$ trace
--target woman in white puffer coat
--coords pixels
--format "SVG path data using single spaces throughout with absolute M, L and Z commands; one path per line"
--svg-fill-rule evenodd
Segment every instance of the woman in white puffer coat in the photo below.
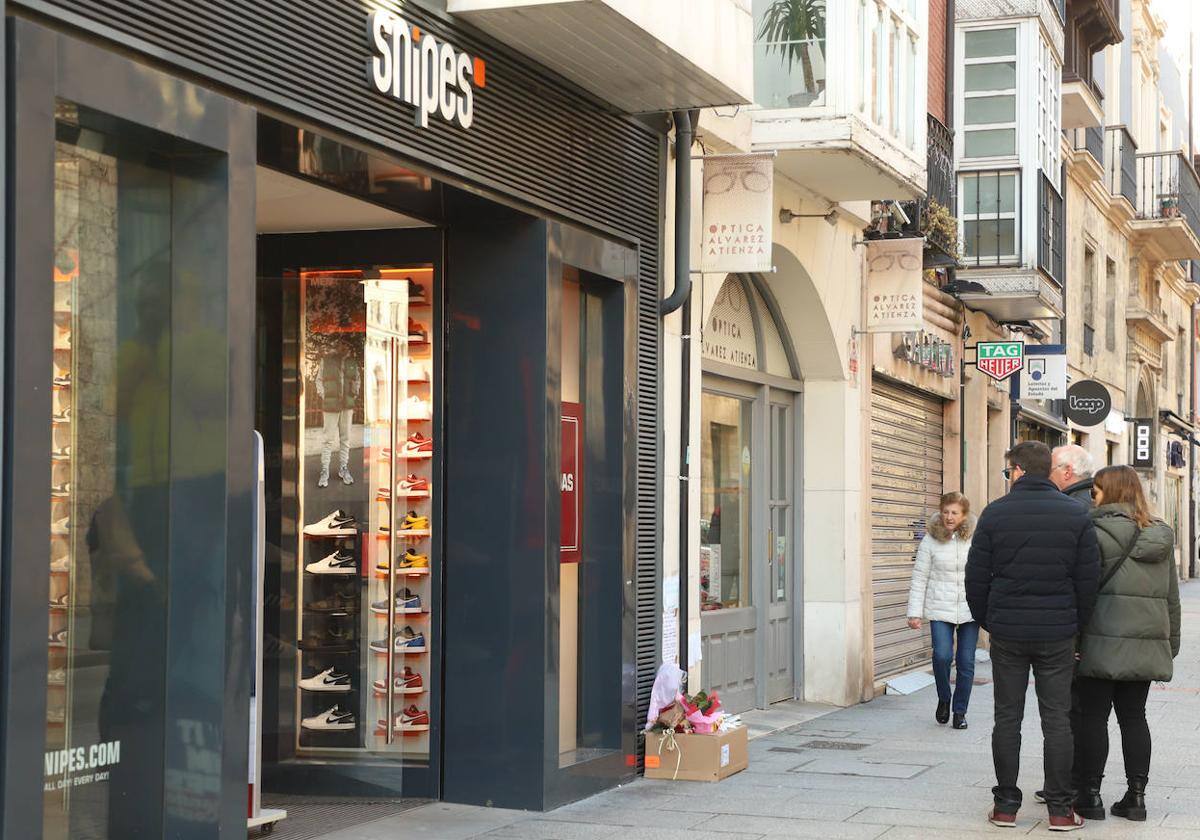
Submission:
M 907 614 L 909 628 L 920 630 L 922 619 L 929 620 L 933 651 L 932 662 L 938 697 L 935 719 L 939 725 L 947 723 L 953 710 L 953 729 L 967 729 L 966 715 L 973 682 L 979 627 L 972 617 L 965 595 L 965 572 L 973 526 L 969 501 L 961 493 L 953 492 L 941 496 L 938 512 L 929 519 L 927 531 L 918 548 L 912 576 Z M 953 695 L 950 684 L 950 669 L 953 661 L 957 670 Z

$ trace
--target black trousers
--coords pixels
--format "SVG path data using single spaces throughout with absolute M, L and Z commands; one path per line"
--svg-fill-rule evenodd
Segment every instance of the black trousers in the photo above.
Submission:
M 1077 709 L 1076 713 L 1075 750 L 1076 775 L 1081 783 L 1099 779 L 1103 776 L 1109 753 L 1108 719 L 1114 707 L 1121 732 L 1122 750 L 1127 779 L 1148 778 L 1151 758 L 1151 739 L 1145 711 L 1150 681 L 1118 681 L 1085 677 L 1078 677 L 1075 686 Z
M 1022 737 L 1021 732 L 1030 672 L 1032 668 L 1039 707 L 1044 743 L 1045 798 L 1050 815 L 1069 815 L 1073 806 L 1071 775 L 1073 760 L 1073 742 L 1070 719 L 1072 682 L 1075 663 L 1073 638 L 1051 642 L 1002 640 L 993 636 L 991 643 L 994 689 L 995 721 L 992 737 L 992 745 L 997 784 L 992 790 L 996 807 L 1000 813 L 1016 813 L 1022 803 L 1022 792 L 1017 785 Z

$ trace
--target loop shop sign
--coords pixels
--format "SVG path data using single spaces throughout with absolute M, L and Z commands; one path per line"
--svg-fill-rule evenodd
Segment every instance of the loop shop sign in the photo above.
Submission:
M 1067 392 L 1066 414 L 1069 420 L 1076 425 L 1084 427 L 1095 426 L 1105 422 L 1112 408 L 1112 398 L 1107 388 L 1101 383 L 1091 380 L 1084 380 L 1071 385 Z

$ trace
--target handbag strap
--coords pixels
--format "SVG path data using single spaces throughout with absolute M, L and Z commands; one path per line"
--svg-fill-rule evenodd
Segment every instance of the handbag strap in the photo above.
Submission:
M 1104 587 L 1115 575 L 1131 554 L 1141 534 L 1142 530 L 1139 526 L 1128 546 L 1121 557 L 1100 580 L 1098 585 L 1097 592 L 1101 591 Z

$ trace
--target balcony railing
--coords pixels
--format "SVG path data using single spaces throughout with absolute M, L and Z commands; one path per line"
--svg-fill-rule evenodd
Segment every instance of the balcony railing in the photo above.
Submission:
M 1039 180 L 1039 225 L 1038 248 L 1038 268 L 1055 280 L 1060 286 L 1064 284 L 1064 232 L 1063 199 L 1051 181 L 1042 173 Z
M 1196 236 L 1200 238 L 1200 217 L 1196 214 L 1200 206 L 1200 184 L 1195 173 L 1182 154 L 1173 151 L 1137 154 L 1137 200 L 1135 206 L 1139 219 L 1160 219 L 1183 218 Z
M 953 133 L 943 123 L 931 114 L 927 114 L 927 197 L 954 212 L 955 208 L 956 183 L 953 154 Z
M 1072 149 L 1086 151 L 1100 164 L 1104 164 L 1105 156 L 1105 131 L 1101 126 L 1092 127 L 1070 130 L 1072 134 Z
M 1110 126 L 1105 129 L 1105 143 L 1104 158 L 1105 176 L 1110 193 L 1114 197 L 1121 196 L 1127 199 L 1131 207 L 1137 208 L 1137 147 L 1132 137 L 1124 126 Z

